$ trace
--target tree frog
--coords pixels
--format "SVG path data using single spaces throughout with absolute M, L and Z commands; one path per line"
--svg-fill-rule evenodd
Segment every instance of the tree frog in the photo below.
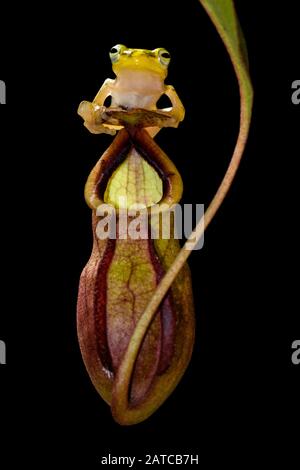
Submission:
M 84 120 L 85 127 L 92 133 L 98 134 L 102 133 L 115 134 L 117 129 L 121 129 L 123 125 L 115 125 L 107 122 L 106 109 L 104 103 L 107 97 L 111 96 L 111 109 L 115 108 L 125 110 L 140 109 L 152 111 L 156 111 L 159 98 L 165 94 L 170 100 L 172 107 L 159 110 L 168 115 L 168 119 L 158 127 L 146 127 L 152 137 L 159 131 L 160 127 L 178 127 L 179 122 L 183 120 L 185 112 L 184 108 L 173 86 L 164 84 L 170 61 L 170 55 L 166 49 L 160 48 L 152 50 L 130 48 L 120 44 L 113 47 L 110 51 L 110 56 L 113 71 L 116 75 L 116 79 L 106 79 L 92 103 L 87 101 L 82 101 L 78 109 L 78 113 Z

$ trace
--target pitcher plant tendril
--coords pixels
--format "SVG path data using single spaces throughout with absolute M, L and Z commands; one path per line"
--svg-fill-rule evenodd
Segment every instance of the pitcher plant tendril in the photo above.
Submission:
M 239 137 L 227 171 L 217 192 L 204 215 L 181 250 L 175 234 L 175 221 L 171 218 L 171 233 L 167 239 L 162 235 L 163 215 L 180 201 L 183 188 L 181 177 L 176 167 L 154 140 L 154 136 L 164 127 L 177 127 L 184 117 L 184 108 L 174 88 L 164 83 L 170 60 L 170 53 L 162 48 L 151 50 L 131 49 L 123 45 L 116 45 L 109 52 L 116 79 L 106 79 L 92 103 L 83 100 L 77 112 L 83 118 L 85 127 L 92 133 L 117 134 L 112 143 L 97 163 L 88 178 L 85 189 L 85 199 L 92 211 L 93 248 L 91 256 L 81 275 L 78 298 L 77 319 L 79 344 L 86 368 L 95 387 L 104 400 L 110 405 L 113 417 L 120 424 L 129 425 L 144 421 L 162 404 L 175 388 L 188 366 L 193 349 L 195 326 L 193 299 L 190 273 L 186 260 L 221 204 L 234 178 L 247 140 L 253 99 L 245 44 L 232 1 L 200 0 L 216 27 L 231 57 L 239 83 L 241 100 L 241 120 Z M 124 212 L 130 224 L 134 218 L 130 207 L 143 208 L 149 231 L 155 229 L 160 236 L 155 237 L 131 238 L 127 230 L 119 230 Z M 97 237 L 97 225 L 103 222 L 103 211 L 98 210 L 105 205 L 112 207 L 117 215 L 115 237 Z M 170 99 L 171 108 L 157 109 L 156 103 L 164 93 Z M 104 101 L 111 96 L 111 105 L 105 108 Z M 154 207 L 157 218 L 150 217 Z

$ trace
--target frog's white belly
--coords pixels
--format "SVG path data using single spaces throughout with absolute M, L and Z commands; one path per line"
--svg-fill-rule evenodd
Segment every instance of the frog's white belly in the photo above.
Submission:
M 131 91 L 126 93 L 124 92 L 121 93 L 115 92 L 112 97 L 112 106 L 118 106 L 123 107 L 127 109 L 135 108 L 154 109 L 156 108 L 156 103 L 159 97 L 153 97 L 153 95 L 147 95 L 134 92 Z
M 133 108 L 156 109 L 156 104 L 161 95 L 164 93 L 164 82 L 159 76 L 159 75 L 144 71 L 125 70 L 116 79 L 111 93 L 113 106 L 120 106 L 129 109 Z

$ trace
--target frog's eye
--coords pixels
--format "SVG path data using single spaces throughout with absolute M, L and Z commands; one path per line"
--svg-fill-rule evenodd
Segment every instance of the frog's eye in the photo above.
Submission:
M 119 44 L 112 47 L 109 53 L 111 61 L 114 62 L 116 62 L 119 58 L 120 55 L 126 48 L 127 50 L 126 46 Z
M 163 49 L 160 49 L 158 53 L 159 60 L 161 64 L 167 67 L 169 64 L 171 59 L 171 55 L 170 54 L 167 50 Z

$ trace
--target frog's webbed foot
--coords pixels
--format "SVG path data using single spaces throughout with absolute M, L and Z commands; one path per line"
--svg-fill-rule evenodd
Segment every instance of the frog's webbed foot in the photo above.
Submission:
M 78 114 L 82 117 L 84 121 L 84 125 L 91 133 L 95 134 L 106 133 L 111 135 L 115 135 L 117 129 L 115 126 L 107 125 L 106 122 L 106 117 L 105 110 L 106 112 L 106 107 L 95 104 L 88 101 L 82 101 L 79 106 L 78 110 Z

